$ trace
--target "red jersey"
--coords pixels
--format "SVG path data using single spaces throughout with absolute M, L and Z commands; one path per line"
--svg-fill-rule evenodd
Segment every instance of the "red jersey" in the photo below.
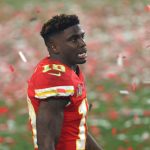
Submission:
M 59 60 L 53 60 L 49 57 L 46 57 L 38 64 L 31 78 L 28 83 L 28 100 L 29 114 L 31 122 L 33 136 L 34 146 L 36 150 L 38 150 L 37 141 L 36 118 L 36 114 L 38 110 L 40 103 L 41 100 L 46 100 L 46 98 L 53 97 L 63 97 L 62 100 L 63 101 L 65 97 L 69 97 L 70 101 L 65 107 L 64 112 L 64 116 L 62 128 L 58 143 L 57 144 L 55 148 L 57 150 L 85 150 L 85 146 L 87 133 L 86 116 L 87 116 L 88 105 L 86 97 L 86 92 L 83 75 L 80 69 L 79 70 L 79 74 L 77 75 L 72 69 L 58 61 Z

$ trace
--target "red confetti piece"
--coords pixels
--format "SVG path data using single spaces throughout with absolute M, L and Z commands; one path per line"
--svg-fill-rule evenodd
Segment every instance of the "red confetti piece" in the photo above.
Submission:
M 9 137 L 5 138 L 4 137 L 0 137 L 0 143 L 6 143 L 13 144 L 14 142 L 14 140 L 13 139 Z
M 136 83 L 132 83 L 131 86 L 132 91 L 136 91 L 137 87 L 137 84 Z
M 127 150 L 133 150 L 133 148 L 132 147 L 128 147 Z
M 15 70 L 13 66 L 14 65 L 9 65 L 9 68 L 11 72 L 14 72 Z
M 148 6 L 145 6 L 145 11 L 150 12 L 150 5 L 146 5 Z
M 111 131 L 113 136 L 116 135 L 117 131 L 116 128 L 112 128 L 112 130 Z
M 100 135 L 100 129 L 96 126 L 92 126 L 90 127 L 91 129 L 91 133 L 92 131 L 93 135 L 98 136 Z
M 99 91 L 104 91 L 104 86 L 100 85 L 97 87 L 98 92 Z
M 8 108 L 6 107 L 0 107 L 0 115 L 4 114 L 8 112 Z
M 43 9 L 39 6 L 38 5 L 35 9 L 36 14 L 37 13 L 40 13 L 42 10 Z
M 108 73 L 106 76 L 107 78 L 112 79 L 116 78 L 117 76 L 117 74 L 115 73 Z
M 117 111 L 113 110 L 108 113 L 110 114 L 108 114 L 110 119 L 114 120 L 118 119 L 119 115 Z
M 109 93 L 105 93 L 103 94 L 104 100 L 105 100 L 109 102 L 113 100 L 113 95 Z
M 150 117 L 150 111 L 148 110 L 147 110 L 143 112 L 143 115 L 148 117 L 149 115 Z
M 130 86 L 129 87 L 130 90 L 135 91 L 136 91 L 139 83 L 139 79 L 137 78 L 133 78 L 133 79 Z
M 4 141 L 4 137 L 0 137 L 0 143 L 4 143 L 5 139 Z

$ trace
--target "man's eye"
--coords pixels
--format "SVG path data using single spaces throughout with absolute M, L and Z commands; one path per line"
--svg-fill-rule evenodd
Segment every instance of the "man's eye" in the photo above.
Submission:
M 77 38 L 73 38 L 72 41 L 72 42 L 76 42 L 77 40 Z

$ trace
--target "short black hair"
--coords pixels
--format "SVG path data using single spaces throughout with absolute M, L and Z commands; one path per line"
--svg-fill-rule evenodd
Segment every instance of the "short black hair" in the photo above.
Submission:
M 54 16 L 52 18 L 45 23 L 44 24 L 42 28 L 40 33 L 43 38 L 45 42 L 46 44 L 46 42 L 50 36 L 51 36 L 64 30 L 67 29 L 67 28 L 80 23 L 80 22 L 77 15 L 73 15 L 62 14 Z

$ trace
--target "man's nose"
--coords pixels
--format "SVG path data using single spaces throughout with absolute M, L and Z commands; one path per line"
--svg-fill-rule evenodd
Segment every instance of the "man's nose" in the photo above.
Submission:
M 79 43 L 79 47 L 85 47 L 86 45 L 86 44 L 83 38 L 80 38 Z

